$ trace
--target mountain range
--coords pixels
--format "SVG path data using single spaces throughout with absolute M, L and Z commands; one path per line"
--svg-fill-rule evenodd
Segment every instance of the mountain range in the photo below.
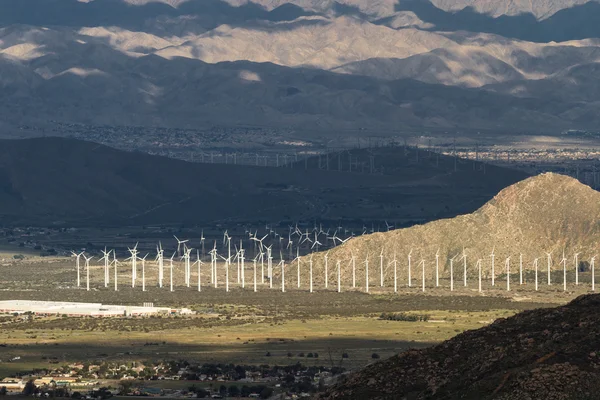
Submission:
M 414 148 L 406 152 L 400 147 L 358 149 L 330 155 L 330 171 L 325 168 L 325 156 L 320 169 L 317 157 L 282 168 L 226 164 L 191 163 L 137 152 L 124 152 L 102 145 L 70 139 L 49 137 L 19 140 L 0 140 L 0 221 L 1 225 L 110 226 L 135 226 L 155 224 L 176 225 L 253 224 L 277 221 L 297 222 L 318 220 L 336 223 L 343 220 L 361 227 L 363 223 L 383 224 L 383 218 L 400 226 L 470 212 L 487 201 L 502 188 L 527 176 L 523 172 L 487 165 L 484 180 L 480 162 L 458 159 L 456 171 L 454 158 L 420 150 L 418 161 Z M 369 169 L 370 157 L 374 157 L 374 174 Z M 350 173 L 347 161 L 351 156 L 353 167 Z
M 456 2 L 419 0 L 346 1 L 190 0 L 97 0 L 84 2 L 73 0 L 32 1 L 0 0 L 0 114 L 4 120 L 1 135 L 16 134 L 25 120 L 35 135 L 52 130 L 52 121 L 95 125 L 162 126 L 166 127 L 257 126 L 342 132 L 353 129 L 392 132 L 420 129 L 546 132 L 555 133 L 571 128 L 594 129 L 598 124 L 599 25 L 600 3 L 582 0 L 493 2 L 474 0 Z

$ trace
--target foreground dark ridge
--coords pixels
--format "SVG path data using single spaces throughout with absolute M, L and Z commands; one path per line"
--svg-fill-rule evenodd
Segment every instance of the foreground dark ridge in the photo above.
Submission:
M 421 350 L 411 350 L 370 366 L 359 372 L 343 377 L 339 382 L 317 397 L 322 400 L 329 399 L 540 399 L 548 400 L 559 399 L 596 399 L 600 390 L 600 354 L 597 341 L 600 336 L 600 295 L 586 295 L 578 298 L 567 305 L 555 308 L 526 311 L 507 319 L 499 319 L 489 326 L 476 330 L 465 332 L 439 345 Z

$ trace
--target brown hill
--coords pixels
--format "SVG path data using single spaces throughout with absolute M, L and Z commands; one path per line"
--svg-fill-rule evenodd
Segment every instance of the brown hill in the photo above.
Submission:
M 558 268 L 563 251 L 572 266 L 574 253 L 579 252 L 579 261 L 588 261 L 594 254 L 595 245 L 600 238 L 600 193 L 572 178 L 557 174 L 547 173 L 527 179 L 506 188 L 474 213 L 389 232 L 366 235 L 352 239 L 329 252 L 330 280 L 335 279 L 336 273 L 330 266 L 338 260 L 342 261 L 342 277 L 350 277 L 352 253 L 356 256 L 361 284 L 364 279 L 364 259 L 370 258 L 372 284 L 379 282 L 380 254 L 384 252 L 385 278 L 389 285 L 394 269 L 388 265 L 396 254 L 398 261 L 398 276 L 404 286 L 407 279 L 407 256 L 412 249 L 413 277 L 420 279 L 422 273 L 414 268 L 423 258 L 426 263 L 426 276 L 429 280 L 435 274 L 435 254 L 439 251 L 441 275 L 448 279 L 450 259 L 456 256 L 459 260 L 463 250 L 467 257 L 468 273 L 475 276 L 477 259 L 482 259 L 484 277 L 491 276 L 491 251 L 495 252 L 495 276 L 504 274 L 505 258 L 511 257 L 513 266 L 519 263 L 519 256 L 523 253 L 524 267 L 531 270 L 533 258 L 540 258 L 539 265 L 540 270 L 547 268 L 547 252 L 551 252 L 552 268 Z M 315 281 L 320 282 L 323 278 L 324 253 L 314 254 L 314 265 L 320 273 L 315 273 Z M 460 260 L 460 272 L 455 262 L 455 279 L 462 276 L 463 264 Z
M 487 327 L 463 333 L 439 345 L 421 350 L 411 350 L 370 366 L 359 372 L 347 376 L 318 397 L 322 400 L 387 399 L 490 399 L 503 400 L 516 399 L 543 400 L 568 399 L 579 400 L 596 399 L 600 389 L 600 360 L 597 345 L 600 329 L 597 322 L 600 317 L 600 295 L 588 295 L 580 297 L 563 307 L 526 311 L 508 319 L 500 319 Z

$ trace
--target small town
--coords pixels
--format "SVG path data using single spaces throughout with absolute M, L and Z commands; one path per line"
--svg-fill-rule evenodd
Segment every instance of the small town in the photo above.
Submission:
M 191 364 L 185 360 L 153 363 L 130 362 L 124 363 L 103 362 L 95 363 L 74 363 L 60 367 L 23 372 L 11 377 L 6 377 L 0 381 L 0 393 L 4 395 L 23 395 L 41 397 L 67 397 L 85 399 L 104 399 L 115 395 L 124 396 L 144 396 L 178 398 L 226 398 L 231 397 L 270 398 L 278 394 L 281 399 L 305 398 L 324 386 L 335 376 L 346 371 L 341 367 L 306 366 L 299 363 L 287 366 L 216 364 Z M 299 355 L 316 361 L 319 356 L 316 352 Z M 55 359 L 49 363 L 59 363 Z

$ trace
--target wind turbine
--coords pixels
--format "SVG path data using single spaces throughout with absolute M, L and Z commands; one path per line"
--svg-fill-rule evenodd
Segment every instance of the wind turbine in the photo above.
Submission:
M 481 294 L 482 290 L 482 261 L 480 258 L 477 262 L 478 274 L 478 290 Z
M 506 290 L 509 291 L 510 291 L 510 256 L 506 259 L 505 264 L 507 279 L 507 283 Z
M 299 250 L 299 246 L 297 249 L 296 259 L 297 263 L 297 287 L 299 290 L 301 285 L 300 268 L 300 261 Z
M 159 288 L 163 288 L 164 272 L 164 250 L 163 250 L 161 242 L 159 240 L 159 245 L 157 245 L 157 255 L 155 259 L 156 262 L 157 260 L 158 266 L 158 278 Z
M 435 257 L 436 259 L 436 287 L 439 287 L 439 247 L 438 250 L 437 249 Z
M 560 263 L 563 265 L 563 291 L 566 291 L 567 289 L 567 285 L 566 278 L 567 280 L 566 266 L 567 260 L 563 250 L 563 253 L 562 258 Z
M 180 257 L 181 255 L 180 249 L 182 244 L 184 244 L 188 242 L 190 240 L 180 240 L 177 236 L 173 235 L 175 239 L 176 239 L 178 243 L 177 250 L 177 256 Z
M 380 287 L 383 287 L 384 285 L 384 273 L 383 262 L 384 254 L 383 256 L 384 250 L 383 246 L 380 255 Z M 387 225 L 387 222 L 386 223 Z
M 173 286 L 173 260 L 176 254 L 176 252 L 175 251 L 169 260 L 170 262 L 170 291 L 172 292 L 174 291 Z
M 145 283 L 145 261 L 147 257 L 150 254 L 146 254 L 143 258 L 140 259 L 142 264 L 142 291 L 146 292 Z
M 86 290 L 89 291 L 90 289 L 90 268 L 89 261 L 93 259 L 93 256 L 90 256 L 89 258 L 84 255 L 86 271 Z
M 575 269 L 575 284 L 578 285 L 579 285 L 579 274 L 578 269 L 579 265 L 578 260 L 578 255 L 581 253 L 575 253 L 574 257 Z
M 245 251 L 243 248 L 242 240 L 240 240 L 240 244 L 239 257 L 240 263 L 239 271 L 241 274 L 241 278 L 242 288 L 245 288 Z
M 463 248 L 463 257 L 462 255 L 464 269 L 463 278 L 465 288 L 467 285 L 467 256 L 464 247 Z
M 535 258 L 534 260 L 535 278 L 535 291 L 538 291 L 538 258 Z
M 211 283 L 215 285 L 214 286 L 216 289 L 218 286 L 217 272 L 216 268 L 217 256 L 216 241 L 214 242 L 214 246 L 213 248 L 209 253 L 211 257 Z
M 116 257 L 116 253 L 113 249 L 113 262 L 111 263 L 114 263 L 114 290 L 117 291 L 118 291 L 118 263 L 119 263 Z
M 411 287 L 412 285 L 411 272 L 411 259 L 412 249 L 411 249 L 408 255 L 408 287 Z
M 198 266 L 198 271 L 197 269 L 198 277 L 198 292 L 201 292 L 201 265 L 203 264 L 198 250 L 197 251 L 197 259 L 194 264 L 197 264 Z
M 328 258 L 329 252 L 328 250 L 324 256 L 324 270 L 325 274 L 324 278 L 325 284 L 325 289 L 329 288 L 328 287 Z
M 595 260 L 596 256 L 594 255 L 591 259 L 591 272 L 592 288 L 592 292 L 595 292 Z
M 520 253 L 519 260 L 519 284 L 522 285 L 523 283 L 523 255 L 524 254 Z
M 192 248 L 188 248 L 184 243 L 184 253 L 183 257 L 181 257 L 184 261 L 184 265 L 185 283 L 188 288 L 190 287 L 191 283 L 191 270 L 190 261 Z
M 280 261 L 281 269 L 281 288 L 283 294 L 285 291 L 285 260 L 281 259 Z
M 105 288 L 107 288 L 109 283 L 109 273 L 110 255 L 111 251 L 107 251 L 107 250 L 106 246 L 105 249 L 102 251 L 103 257 L 98 260 L 100 261 L 104 261 L 104 284 Z
M 337 292 L 340 293 L 341 291 L 341 269 L 340 262 L 341 261 L 337 260 Z
M 253 260 L 253 264 L 254 280 L 254 289 L 253 287 L 254 292 L 257 292 L 257 269 L 256 265 L 257 263 L 257 259 L 259 256 L 260 255 L 256 255 Z
M 548 285 L 551 285 L 551 253 L 549 252 L 547 252 L 547 281 Z
M 366 293 L 369 293 L 369 270 L 368 272 L 369 264 L 369 257 L 368 252 L 365 261 L 365 289 Z
M 396 253 L 394 250 L 394 257 L 392 261 L 393 266 L 394 270 L 394 293 L 397 293 L 397 262 Z
M 309 260 L 309 292 L 312 293 L 313 293 L 313 254 L 311 253 Z
M 423 259 L 421 260 L 422 270 L 422 292 L 425 292 L 425 260 Z
M 352 284 L 353 288 L 356 288 L 356 265 L 355 260 L 356 262 L 356 257 L 353 251 L 351 251 L 351 255 L 352 271 Z
M 80 287 L 80 258 L 83 254 L 84 256 L 84 252 L 78 253 L 76 253 L 72 251 L 73 252 L 71 252 L 73 256 L 76 256 L 76 261 L 77 279 L 77 287 Z
M 491 280 L 492 286 L 495 286 L 495 254 L 494 252 L 495 248 L 494 246 L 491 255 Z
M 459 255 L 456 255 L 450 259 L 450 290 L 453 291 L 454 289 L 453 269 L 453 263 L 454 259 Z
M 201 232 L 200 245 L 201 243 L 202 258 L 206 257 L 205 256 L 205 238 L 203 232 L 203 228 Z
M 136 287 L 135 286 L 135 282 L 137 277 L 137 258 L 138 260 L 137 253 L 138 255 L 137 247 L 138 245 L 137 242 L 133 249 L 129 248 L 128 249 L 129 253 L 130 252 L 131 256 L 124 261 L 126 261 L 130 260 L 131 261 L 132 271 L 132 288 Z

